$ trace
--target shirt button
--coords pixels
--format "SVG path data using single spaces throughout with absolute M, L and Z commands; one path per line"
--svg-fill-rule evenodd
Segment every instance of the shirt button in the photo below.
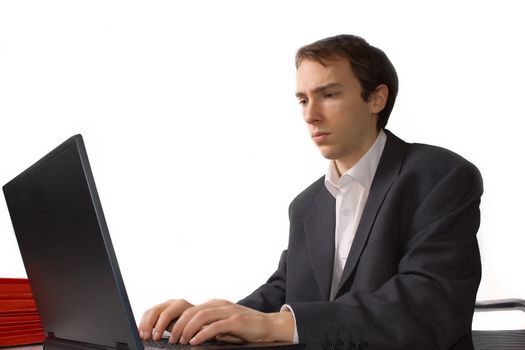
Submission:
M 343 215 L 348 216 L 350 215 L 350 210 L 346 209 L 343 211 Z

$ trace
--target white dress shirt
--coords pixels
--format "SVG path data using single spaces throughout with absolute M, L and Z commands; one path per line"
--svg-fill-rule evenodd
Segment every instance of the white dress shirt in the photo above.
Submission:
M 336 294 L 338 289 L 344 267 L 353 242 L 370 189 L 381 156 L 386 142 L 386 135 L 382 129 L 372 147 L 367 152 L 356 164 L 340 177 L 336 168 L 335 161 L 331 161 L 325 178 L 325 185 L 327 189 L 336 199 L 335 249 L 333 273 L 330 300 L 334 300 Z
M 335 165 L 335 161 L 330 162 L 325 178 L 325 185 L 328 191 L 336 198 L 335 248 L 333 273 L 330 300 L 334 300 L 336 294 L 338 289 L 344 267 L 353 242 L 354 238 L 371 186 L 376 171 L 386 142 L 387 137 L 382 129 L 378 134 L 376 141 L 363 157 L 351 168 L 340 177 Z M 280 311 L 290 311 L 293 316 L 295 324 L 294 338 L 293 342 L 298 344 L 299 338 L 295 316 L 292 309 L 289 305 L 285 304 Z

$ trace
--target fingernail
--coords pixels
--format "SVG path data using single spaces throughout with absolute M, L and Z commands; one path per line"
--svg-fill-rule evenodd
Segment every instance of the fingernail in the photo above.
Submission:
M 191 339 L 190 342 L 191 345 L 195 345 L 195 337 Z
M 142 331 L 140 331 L 140 337 L 143 338 L 144 336 L 144 332 Z

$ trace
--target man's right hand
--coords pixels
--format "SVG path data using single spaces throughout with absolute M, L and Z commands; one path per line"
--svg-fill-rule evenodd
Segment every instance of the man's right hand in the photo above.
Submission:
M 165 330 L 171 331 L 171 329 L 167 329 L 168 325 L 174 320 L 180 317 L 185 310 L 194 306 L 194 305 L 183 299 L 179 299 L 177 300 L 169 300 L 163 303 L 157 305 L 149 309 L 143 314 L 139 327 L 139 331 L 140 337 L 144 340 L 150 340 L 152 339 L 156 341 L 160 339 Z
M 265 313 L 224 300 L 216 299 L 195 306 L 184 300 L 171 300 L 153 307 L 145 312 L 139 327 L 142 340 L 159 340 L 171 321 L 176 320 L 175 324 L 167 329 L 170 333 L 169 343 L 177 343 L 197 345 L 211 339 L 234 342 L 259 342 L 292 341 L 294 332 L 294 322 L 292 314 L 287 311 L 283 312 Z

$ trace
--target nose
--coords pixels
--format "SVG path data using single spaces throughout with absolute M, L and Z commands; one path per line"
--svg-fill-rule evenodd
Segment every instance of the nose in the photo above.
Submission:
M 307 105 L 303 108 L 303 115 L 304 119 L 307 124 L 313 124 L 319 122 L 321 118 L 321 115 L 318 104 L 314 99 L 311 99 Z

